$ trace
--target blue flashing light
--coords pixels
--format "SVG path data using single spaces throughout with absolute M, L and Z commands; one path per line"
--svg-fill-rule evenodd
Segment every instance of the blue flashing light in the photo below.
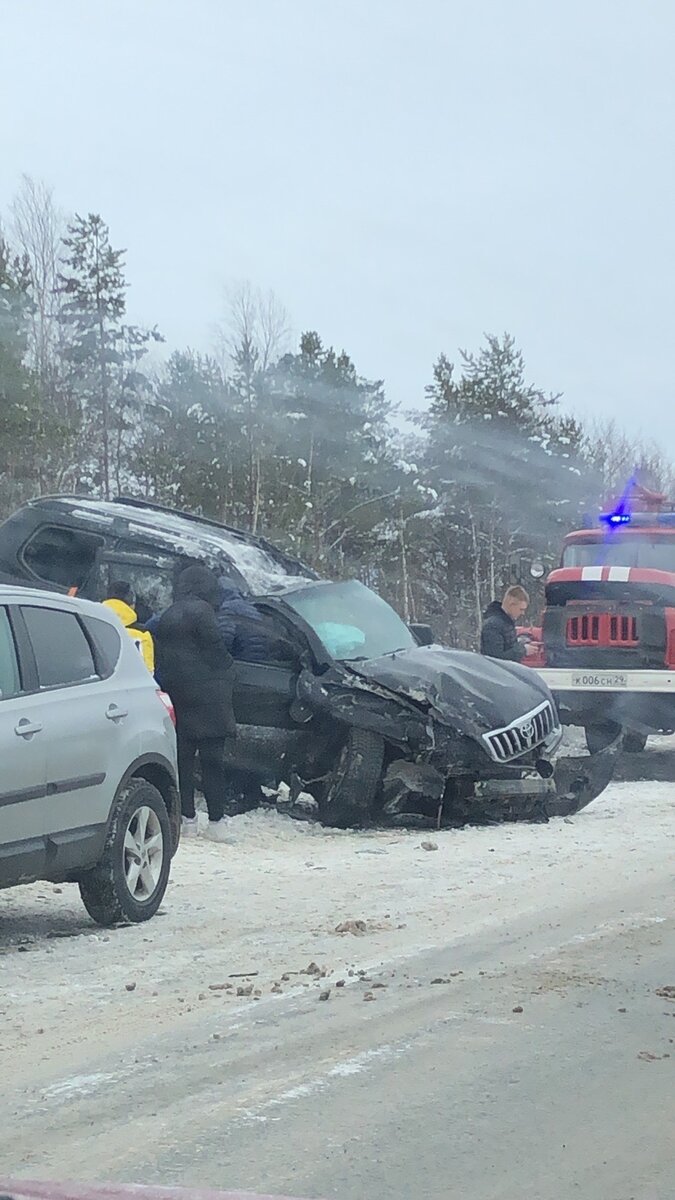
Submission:
M 600 521 L 612 528 L 624 525 L 630 524 L 631 520 L 631 513 L 619 510 L 613 512 L 600 515 Z
M 600 515 L 600 522 L 605 524 L 611 529 L 630 524 L 631 520 L 631 497 L 637 481 L 634 475 L 628 482 L 626 487 L 621 497 L 614 510 L 608 513 Z

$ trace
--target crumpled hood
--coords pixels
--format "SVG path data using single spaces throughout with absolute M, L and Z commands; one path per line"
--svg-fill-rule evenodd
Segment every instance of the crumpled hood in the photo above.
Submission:
M 435 645 L 415 648 L 369 661 L 349 664 L 349 668 L 366 680 L 377 684 L 418 703 L 428 703 L 436 718 L 467 736 L 478 738 L 485 732 L 506 726 L 552 697 L 548 687 L 535 672 L 516 663 L 502 662 L 473 653 L 454 650 Z

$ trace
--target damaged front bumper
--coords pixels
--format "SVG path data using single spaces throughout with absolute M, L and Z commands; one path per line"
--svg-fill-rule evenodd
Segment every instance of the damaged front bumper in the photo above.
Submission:
M 518 799 L 524 799 L 531 801 L 542 799 L 556 794 L 556 785 L 553 777 L 545 778 L 534 775 L 528 775 L 519 779 L 492 779 L 475 781 L 473 788 L 473 793 L 476 798 L 488 801 L 494 800 L 504 802 L 511 802 Z
M 546 811 L 548 816 L 568 816 L 580 811 L 598 797 L 605 789 L 612 779 L 617 760 L 621 752 L 623 743 L 623 735 L 621 730 L 612 743 L 596 754 L 576 757 L 565 757 L 558 759 L 555 765 L 555 797 L 547 802 Z
M 611 745 L 596 755 L 559 758 L 555 763 L 541 757 L 534 763 L 498 765 L 471 772 L 466 765 L 458 772 L 456 762 L 441 762 L 437 753 L 433 762 L 398 759 L 390 763 L 383 780 L 383 816 L 394 824 L 436 827 L 480 821 L 525 820 L 545 820 L 551 817 L 572 815 L 587 806 L 602 793 L 612 778 L 617 756 L 622 748 L 620 736 Z
M 307 672 L 299 676 L 297 701 L 308 711 L 328 714 L 342 725 L 351 725 L 381 735 L 387 746 L 387 764 L 382 779 L 379 814 L 387 823 L 431 828 L 474 821 L 539 820 L 580 810 L 600 793 L 610 780 L 618 746 L 592 758 L 553 760 L 564 734 L 554 705 L 549 697 L 505 727 L 484 730 L 479 726 L 459 731 L 431 708 L 425 712 L 405 698 L 397 698 L 380 685 L 351 676 L 347 685 L 342 673 L 329 671 L 318 678 Z
M 470 820 L 487 820 L 522 819 L 542 814 L 544 804 L 556 796 L 553 765 L 541 760 L 538 769 L 530 765 L 494 765 L 489 772 L 458 768 L 456 761 L 442 759 L 437 751 L 433 762 L 397 759 L 389 764 L 383 780 L 383 816 L 398 825 L 412 824 L 433 827 L 463 824 Z

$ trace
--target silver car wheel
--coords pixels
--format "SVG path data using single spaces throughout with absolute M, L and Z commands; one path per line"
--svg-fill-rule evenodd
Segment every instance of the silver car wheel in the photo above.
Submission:
M 157 888 L 161 875 L 165 852 L 163 833 L 157 815 L 150 807 L 141 806 L 133 814 L 127 828 L 124 839 L 124 873 L 128 889 L 134 899 L 141 902 L 149 900 Z

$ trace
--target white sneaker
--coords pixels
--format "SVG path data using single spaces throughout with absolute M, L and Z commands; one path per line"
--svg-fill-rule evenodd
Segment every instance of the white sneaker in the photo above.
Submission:
M 181 838 L 196 838 L 199 833 L 198 817 L 196 816 L 193 818 L 181 817 Z
M 224 817 L 217 821 L 209 821 L 205 835 L 207 839 L 217 843 L 224 843 L 230 840 L 229 819 Z

